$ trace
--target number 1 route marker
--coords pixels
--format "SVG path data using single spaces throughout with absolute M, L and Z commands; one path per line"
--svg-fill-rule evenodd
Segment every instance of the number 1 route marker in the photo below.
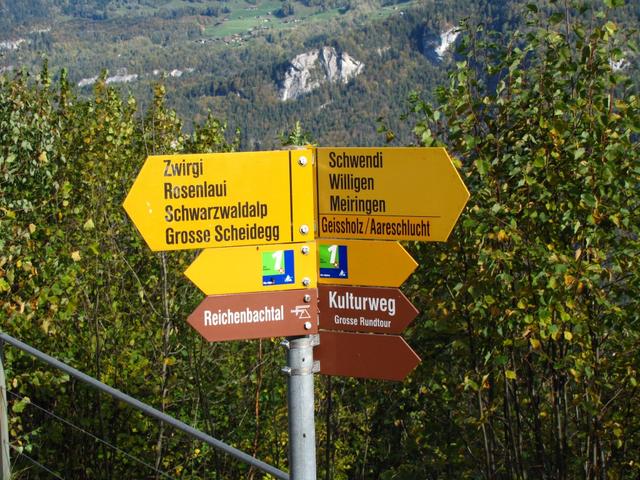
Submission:
M 417 266 L 416 262 L 398 242 L 394 242 L 375 240 L 338 240 L 318 239 L 316 242 L 318 250 L 319 266 L 318 284 L 399 287 L 414 270 Z
M 207 295 L 253 292 L 264 292 L 312 288 L 316 287 L 316 242 L 271 245 L 231 247 L 207 249 L 203 250 L 185 272 L 186 276 Z

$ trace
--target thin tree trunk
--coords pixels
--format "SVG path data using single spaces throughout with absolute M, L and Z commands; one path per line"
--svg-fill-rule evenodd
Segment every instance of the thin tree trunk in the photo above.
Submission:
M 168 364 L 167 360 L 170 354 L 170 335 L 172 328 L 172 322 L 169 309 L 168 274 L 166 256 L 166 252 L 160 253 L 162 274 L 162 291 L 163 313 L 164 319 L 162 333 L 162 348 L 161 355 L 162 359 L 161 382 L 161 406 L 160 410 L 165 413 L 168 395 Z M 165 424 L 160 421 L 158 437 L 156 444 L 156 457 L 155 466 L 157 472 L 161 469 L 163 456 L 164 442 Z M 159 473 L 156 473 L 156 480 L 160 479 Z
M 532 367 L 528 359 L 525 363 L 526 367 L 526 373 L 528 394 L 531 399 L 531 417 L 533 420 L 534 442 L 535 448 L 535 463 L 532 468 L 532 477 L 538 479 L 548 479 L 546 461 L 546 456 L 542 432 L 542 426 L 540 418 L 540 399 L 535 384 L 535 375 Z
M 327 399 L 326 422 L 326 440 L 325 463 L 325 480 L 332 480 L 331 462 L 332 440 L 331 436 L 332 432 L 331 426 L 332 404 L 332 377 L 327 375 Z
M 253 450 L 252 455 L 256 458 L 258 452 L 260 429 L 260 394 L 263 376 L 262 362 L 263 356 L 262 345 L 262 338 L 258 342 L 258 351 L 256 381 L 256 386 L 254 398 L 254 409 L 256 424 L 253 442 Z M 251 480 L 255 477 L 256 470 L 252 465 L 246 479 Z

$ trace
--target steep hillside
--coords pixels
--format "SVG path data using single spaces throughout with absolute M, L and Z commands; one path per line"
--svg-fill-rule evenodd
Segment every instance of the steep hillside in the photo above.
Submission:
M 142 104 L 150 100 L 152 83 L 165 81 L 171 103 L 185 117 L 199 121 L 211 111 L 242 131 L 242 148 L 269 148 L 279 144 L 278 134 L 291 128 L 298 120 L 320 144 L 378 144 L 384 139 L 376 133 L 376 119 L 382 115 L 397 133 L 397 142 L 408 143 L 414 139 L 401 120 L 407 94 L 415 88 L 428 94 L 445 80 L 454 55 L 457 24 L 467 17 L 504 31 L 523 26 L 525 3 L 515 0 L 473 2 L 354 0 L 247 1 L 169 0 L 30 0 L 15 2 L 0 1 L 0 74 L 24 68 L 36 72 L 45 57 L 54 73 L 66 67 L 70 81 L 87 94 L 103 72 L 108 83 L 131 92 Z M 639 7 L 634 3 L 626 7 L 626 21 L 635 25 Z

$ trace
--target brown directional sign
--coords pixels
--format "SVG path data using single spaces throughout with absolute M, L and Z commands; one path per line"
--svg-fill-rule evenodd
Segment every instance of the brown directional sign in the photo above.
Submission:
M 188 323 L 209 342 L 219 341 L 305 335 L 317 333 L 317 291 L 313 289 L 207 296 L 188 318 Z
M 320 373 L 330 375 L 401 381 L 420 363 L 420 359 L 401 336 L 325 331 L 320 331 L 320 344 L 314 350 L 314 359 L 320 361 Z
M 330 286 L 322 285 L 318 287 L 320 317 L 319 328 L 326 330 L 352 331 L 378 333 L 399 334 L 409 325 L 419 312 L 399 289 L 393 288 L 369 287 Z

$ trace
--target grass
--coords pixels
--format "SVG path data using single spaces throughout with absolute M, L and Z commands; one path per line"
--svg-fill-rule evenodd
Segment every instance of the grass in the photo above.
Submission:
M 209 26 L 205 31 L 204 35 L 212 38 L 222 38 L 230 35 L 247 33 L 251 30 L 271 23 L 281 21 L 272 14 L 280 7 L 281 2 L 272 0 L 263 2 L 255 6 L 251 6 L 243 2 L 229 2 L 228 6 L 231 11 L 224 20 L 216 25 Z
M 344 14 L 340 9 L 333 9 L 322 12 L 316 7 L 305 7 L 299 4 L 295 4 L 296 14 L 285 18 L 278 18 L 274 14 L 281 6 L 281 1 L 264 1 L 254 7 L 240 0 L 235 2 L 231 1 L 227 4 L 231 12 L 226 18 L 215 25 L 208 26 L 203 35 L 210 38 L 222 38 L 237 34 L 242 35 L 261 27 L 267 27 L 267 30 L 281 30 L 293 27 L 293 20 L 297 20 L 296 26 L 301 26 L 305 24 L 324 22 L 339 17 Z M 419 0 L 411 0 L 397 5 L 384 7 L 365 13 L 365 17 L 372 19 L 381 19 L 403 10 L 419 4 Z M 362 12 L 349 11 L 345 14 L 353 17 L 363 15 Z

